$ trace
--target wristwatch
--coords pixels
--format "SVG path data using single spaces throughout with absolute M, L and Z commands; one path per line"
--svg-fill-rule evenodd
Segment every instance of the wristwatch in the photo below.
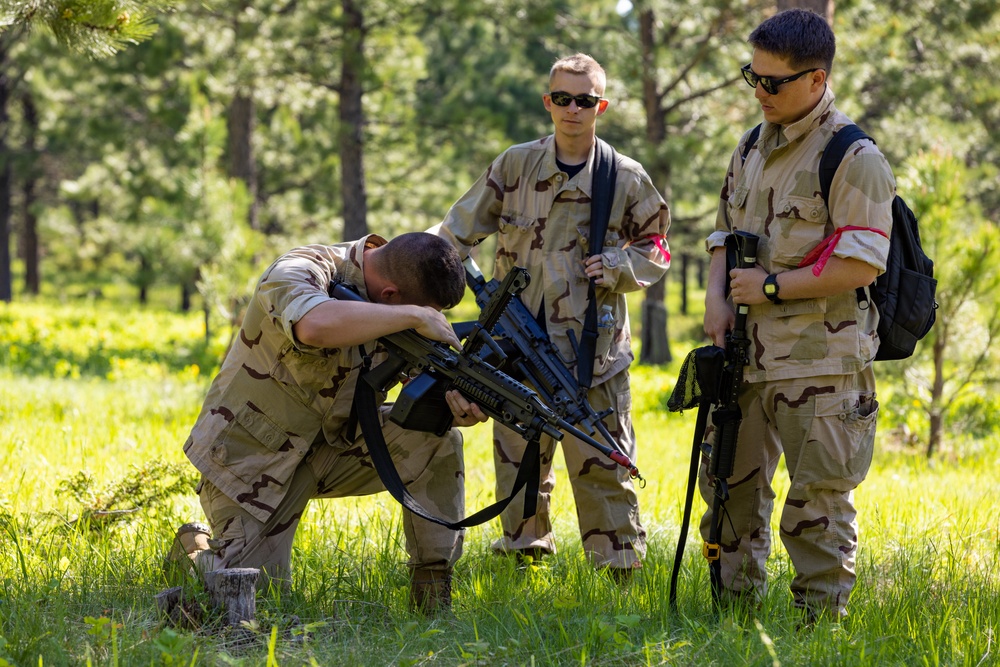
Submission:
M 779 304 L 782 302 L 779 296 L 779 286 L 776 279 L 776 274 L 770 274 L 765 279 L 763 283 L 762 288 L 764 294 L 768 300 L 775 304 Z

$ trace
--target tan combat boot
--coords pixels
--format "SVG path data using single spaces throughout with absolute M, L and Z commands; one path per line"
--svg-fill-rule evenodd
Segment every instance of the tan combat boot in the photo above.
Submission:
M 195 557 L 211 549 L 209 543 L 211 531 L 208 525 L 199 522 L 185 523 L 177 530 L 171 547 L 163 563 L 165 579 L 172 586 L 156 595 L 156 606 L 161 615 L 175 627 L 194 629 L 200 628 L 203 623 L 203 606 L 193 595 L 190 590 L 190 585 L 198 575 Z
M 168 562 L 183 563 L 185 558 L 190 559 L 191 562 L 195 562 L 197 555 L 202 552 L 210 549 L 209 540 L 211 536 L 211 529 L 207 524 L 199 522 L 193 522 L 182 525 L 176 532 L 172 547 L 167 557 Z
M 420 612 L 428 616 L 450 611 L 452 602 L 451 597 L 451 590 L 452 570 L 433 570 L 425 568 L 415 568 L 411 575 L 411 585 L 409 606 L 411 610 Z

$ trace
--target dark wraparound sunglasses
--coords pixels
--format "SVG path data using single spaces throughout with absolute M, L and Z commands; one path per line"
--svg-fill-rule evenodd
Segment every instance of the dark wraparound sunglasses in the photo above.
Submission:
M 586 94 L 576 95 L 575 96 L 563 91 L 549 92 L 550 100 L 556 105 L 562 107 L 568 107 L 573 100 L 579 108 L 592 108 L 596 106 L 602 98 L 598 96 Z
M 741 71 L 745 80 L 750 87 L 756 88 L 758 82 L 764 90 L 771 95 L 775 95 L 779 92 L 778 88 L 783 84 L 794 81 L 807 74 L 824 68 L 819 67 L 806 70 L 781 79 L 777 79 L 773 77 L 761 76 L 755 73 L 751 68 L 751 63 L 742 67 Z

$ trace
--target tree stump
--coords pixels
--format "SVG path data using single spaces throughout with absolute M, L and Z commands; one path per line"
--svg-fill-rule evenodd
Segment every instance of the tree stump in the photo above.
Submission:
M 172 624 L 177 625 L 180 615 L 179 610 L 183 597 L 183 587 L 177 586 L 166 590 L 162 591 L 155 596 L 155 602 L 157 610 L 160 615 L 168 618 Z
M 159 615 L 164 618 L 174 627 L 190 629 L 195 629 L 201 626 L 203 618 L 203 610 L 201 606 L 193 596 L 181 586 L 177 586 L 162 591 L 155 596 L 155 603 Z
M 239 627 L 242 621 L 255 621 L 256 607 L 256 584 L 261 570 L 254 568 L 226 568 L 205 573 L 204 578 L 212 606 L 224 610 L 227 625 Z

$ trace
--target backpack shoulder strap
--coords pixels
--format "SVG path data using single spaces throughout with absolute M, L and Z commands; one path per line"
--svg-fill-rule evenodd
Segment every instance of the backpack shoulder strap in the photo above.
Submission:
M 611 145 L 599 138 L 596 138 L 596 149 L 592 189 L 590 255 L 599 254 L 603 249 L 604 241 L 609 224 L 610 217 L 615 191 L 617 172 L 617 153 Z
M 819 171 L 820 188 L 824 202 L 829 210 L 829 196 L 833 179 L 842 162 L 848 147 L 857 141 L 866 138 L 873 140 L 855 124 L 851 124 L 844 127 L 834 133 L 827 145 L 820 160 Z M 865 287 L 858 287 L 856 291 L 857 299 L 862 308 L 867 308 L 870 301 L 869 293 Z
M 833 135 L 825 148 L 820 162 L 819 171 L 820 185 L 823 199 L 828 208 L 829 194 L 833 179 L 844 157 L 849 146 L 861 139 L 872 139 L 856 125 L 850 124 L 840 129 Z
M 611 145 L 597 137 L 592 190 L 590 235 L 589 250 L 590 256 L 600 254 L 603 250 L 604 242 L 609 223 L 615 192 L 617 173 L 617 153 Z M 581 390 L 584 393 L 591 385 L 596 351 L 597 327 L 597 314 L 596 293 L 593 279 L 590 279 L 588 289 L 588 304 L 578 352 L 577 367 L 577 375 Z
M 759 136 L 762 124 L 759 124 L 750 130 L 741 153 L 741 161 L 744 162 L 753 146 L 756 142 Z

